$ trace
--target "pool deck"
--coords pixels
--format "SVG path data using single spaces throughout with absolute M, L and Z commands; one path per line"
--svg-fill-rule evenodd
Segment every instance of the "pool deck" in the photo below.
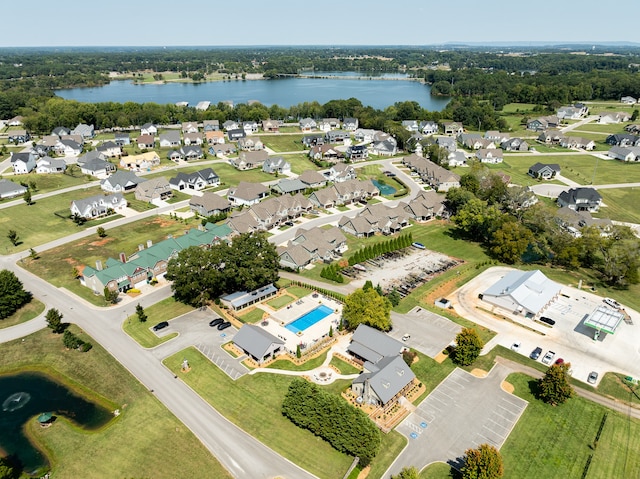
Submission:
M 285 341 L 285 348 L 294 355 L 298 344 L 304 344 L 311 346 L 324 336 L 328 334 L 331 327 L 336 331 L 338 326 L 342 308 L 342 304 L 328 297 L 318 294 L 318 298 L 314 298 L 310 295 L 304 297 L 276 311 L 268 311 L 270 315 L 265 326 L 261 322 L 255 323 L 275 336 Z M 326 306 L 335 311 L 298 334 L 285 328 L 286 325 L 321 305 L 321 304 Z

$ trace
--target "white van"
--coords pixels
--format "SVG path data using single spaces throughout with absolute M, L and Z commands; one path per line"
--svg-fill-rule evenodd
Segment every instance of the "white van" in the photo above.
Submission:
M 616 301 L 610 298 L 604 298 L 604 300 L 603 300 L 605 304 L 615 309 L 620 309 L 620 304 Z

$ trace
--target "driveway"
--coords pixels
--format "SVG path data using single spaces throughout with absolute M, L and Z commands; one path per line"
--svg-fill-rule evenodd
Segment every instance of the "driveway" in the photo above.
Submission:
M 455 370 L 395 429 L 408 438 L 408 444 L 383 477 L 398 474 L 403 467 L 415 466 L 420 470 L 432 462 L 441 461 L 459 468 L 465 451 L 485 443 L 491 444 L 499 449 L 505 441 L 526 407 L 527 402 L 502 390 L 501 383 L 512 370 L 497 363 L 486 378 L 478 378 L 460 369 Z
M 403 335 L 409 334 L 410 338 L 404 344 L 423 353 L 430 357 L 434 358 L 452 342 L 457 334 L 461 331 L 462 327 L 443 317 L 418 307 L 405 314 L 391 313 L 393 325 L 393 330 L 388 334 L 396 339 L 401 340 Z

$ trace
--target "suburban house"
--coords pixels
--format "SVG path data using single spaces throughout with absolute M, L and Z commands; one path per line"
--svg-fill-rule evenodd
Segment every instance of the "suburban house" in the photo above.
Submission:
M 260 326 L 252 324 L 244 324 L 235 335 L 233 339 L 234 345 L 240 349 L 255 362 L 260 365 L 273 359 L 284 350 L 285 342 L 270 333 Z
M 194 196 L 190 199 L 189 204 L 191 211 L 203 217 L 207 217 L 229 212 L 231 206 L 229 201 L 221 196 L 213 192 L 206 192 L 201 196 Z
M 576 211 L 566 207 L 558 208 L 555 218 L 556 222 L 574 237 L 578 238 L 582 236 L 581 229 L 585 227 L 596 226 L 600 231 L 600 236 L 607 236 L 610 234 L 613 224 L 611 220 L 607 218 L 593 218 L 588 211 Z
M 436 137 L 436 143 L 440 148 L 444 148 L 448 150 L 449 152 L 453 152 L 457 151 L 457 143 L 455 138 L 444 136 L 438 136 L 440 137 Z
M 160 135 L 159 139 L 159 143 L 160 147 L 165 147 L 163 148 L 172 147 L 178 147 L 181 145 L 181 141 L 180 132 L 175 130 L 167 131 Z
M 344 154 L 332 145 L 328 144 L 319 144 L 321 145 L 316 145 L 310 148 L 309 157 L 315 160 L 322 160 L 330 162 L 336 162 L 340 159 L 344 158 Z
M 256 204 L 268 196 L 268 188 L 260 183 L 253 183 L 242 181 L 235 187 L 229 188 L 227 198 L 234 206 L 250 206 Z
M 437 193 L 433 190 L 425 190 L 427 191 L 422 191 L 412 200 L 403 206 L 404 211 L 413 219 L 420 222 L 427 221 L 437 217 L 445 215 L 445 197 Z
M 356 178 L 357 176 L 356 171 L 354 167 L 348 164 L 344 163 L 337 163 L 331 166 L 331 167 L 325 174 L 328 180 L 335 182 L 340 182 Z
M 437 123 L 433 121 L 421 121 L 419 125 L 419 127 L 418 131 L 425 135 L 431 135 L 435 134 L 439 131 L 439 127 Z
M 311 148 L 311 147 L 324 144 L 324 135 L 320 135 L 317 134 L 313 135 L 307 135 L 303 136 L 302 141 L 301 139 L 303 145 L 307 148 Z
M 401 353 L 405 349 L 402 343 L 382 332 L 361 323 L 353 334 L 351 342 L 347 350 L 355 360 L 363 365 L 363 371 L 353 382 L 351 388 L 356 395 L 362 398 L 363 403 L 381 407 L 384 412 L 394 407 L 401 397 L 411 389 L 416 379 L 415 375 L 403 359 Z
M 374 139 L 377 130 L 369 129 L 358 128 L 354 133 L 354 140 L 360 142 L 371 143 Z
M 158 155 L 154 150 L 136 155 L 125 156 L 121 158 L 119 163 L 121 167 L 136 171 L 150 170 L 152 168 L 160 165 L 160 159 Z
M 594 141 L 586 138 L 578 137 L 563 136 L 560 140 L 559 145 L 566 148 L 589 150 L 589 151 L 594 149 L 596 145 Z
M 302 182 L 297 178 L 292 179 L 288 178 L 284 178 L 277 183 L 271 186 L 272 191 L 277 194 L 295 194 L 304 192 L 308 188 L 307 185 Z
M 238 139 L 238 149 L 246 151 L 255 151 L 264 149 L 264 145 L 260 138 L 256 137 L 246 137 Z
M 209 147 L 209 153 L 214 155 L 219 158 L 222 158 L 228 155 L 236 152 L 236 146 L 233 144 L 218 143 L 213 145 Z
M 209 131 L 205 130 L 205 139 L 208 145 L 222 144 L 225 143 L 225 138 L 223 132 L 218 130 L 211 130 Z
M 130 136 L 128 132 L 116 132 L 114 135 L 114 143 L 121 147 L 123 146 L 130 145 L 131 141 Z
M 268 153 L 264 150 L 260 150 L 256 151 L 241 151 L 236 158 L 229 159 L 232 166 L 239 170 L 247 170 L 256 168 L 260 168 L 269 157 Z
M 141 128 L 141 135 L 149 135 L 153 136 L 157 135 L 158 131 L 156 126 L 154 124 L 150 123 L 145 123 Z
M 499 149 L 487 149 L 481 148 L 476 153 L 476 158 L 482 163 L 489 163 L 494 164 L 503 162 L 503 151 Z
M 350 140 L 350 132 L 343 130 L 331 130 L 326 132 L 324 137 L 325 143 L 330 143 L 334 144 L 339 143 L 344 143 L 348 140 Z
M 54 152 L 58 155 L 69 157 L 73 156 L 77 156 L 81 154 L 83 149 L 83 144 L 74 140 L 65 138 L 58 140 L 53 148 Z
M 597 212 L 602 202 L 602 197 L 595 189 L 591 188 L 580 187 L 578 188 L 573 188 L 562 192 L 558 197 L 557 202 L 560 207 L 566 207 L 578 211 L 582 211 Z
M 374 141 L 371 145 L 371 153 L 375 155 L 382 156 L 394 156 L 397 152 L 397 141 L 391 137 L 381 141 Z
M 10 159 L 11 165 L 15 174 L 26 174 L 32 172 L 36 167 L 37 156 L 34 152 L 24 153 L 19 153 L 11 152 Z
M 560 173 L 561 169 L 558 164 L 545 164 L 538 162 L 529 167 L 528 173 L 531 177 L 539 179 L 544 179 L 546 180 L 554 178 L 556 175 Z
M 266 173 L 275 174 L 283 174 L 287 175 L 291 173 L 291 167 L 290 163 L 286 161 L 283 157 L 279 156 L 275 157 L 268 157 L 264 162 L 262 166 L 262 171 Z
M 336 206 L 344 205 L 368 199 L 379 194 L 379 191 L 371 181 L 353 179 L 342 182 L 333 184 L 320 190 L 315 191 L 309 196 L 309 200 L 315 205 L 322 208 L 330 208 Z
M 19 126 L 23 124 L 23 116 L 18 115 L 12 118 L 7 121 L 7 126 Z
M 242 128 L 244 131 L 246 135 L 250 135 L 259 131 L 259 126 L 257 122 L 252 120 L 249 121 L 246 121 L 242 123 Z
M 163 201 L 173 196 L 169 182 L 163 177 L 149 179 L 138 184 L 135 188 L 134 195 L 136 200 L 151 203 L 158 200 Z
M 301 130 L 301 131 L 306 132 L 311 131 L 317 128 L 317 124 L 315 120 L 310 118 L 304 118 L 299 121 L 299 126 Z
M 448 164 L 450 167 L 463 166 L 467 165 L 467 157 L 463 151 L 455 151 L 449 153 L 447 157 Z
M 24 195 L 27 191 L 27 188 L 21 185 L 5 179 L 0 179 L 0 199 L 11 198 Z
M 626 112 L 610 112 L 606 113 L 604 112 L 599 115 L 598 123 L 603 124 L 616 124 L 630 121 L 631 114 Z
M 240 234 L 249 231 L 265 231 L 279 226 L 283 223 L 294 220 L 303 214 L 311 210 L 312 206 L 308 199 L 301 194 L 293 195 L 283 195 L 266 199 L 262 202 L 254 204 L 247 210 L 245 210 L 233 216 L 227 223 L 233 230 Z M 246 218 L 248 216 L 253 218 Z
M 624 133 L 619 134 L 614 134 L 610 135 L 605 139 L 606 143 L 613 146 L 628 147 L 636 146 L 640 146 L 640 136 L 634 134 Z
M 338 225 L 345 232 L 358 237 L 368 237 L 378 233 L 386 235 L 397 233 L 404 227 L 409 226 L 409 216 L 401 204 L 395 207 L 390 207 L 382 203 L 372 205 L 368 205 L 358 213 L 356 217 L 352 218 L 345 216 L 340 219 Z
M 482 138 L 480 134 L 476 133 L 462 133 L 456 136 L 458 142 L 463 146 L 467 148 L 472 150 L 476 150 L 488 147 L 489 141 Z M 491 143 L 495 146 L 495 144 Z
M 174 177 L 169 180 L 169 184 L 171 188 L 179 191 L 186 190 L 201 190 L 207 187 L 214 187 L 220 185 L 220 180 L 217 174 L 210 168 L 206 168 L 195 172 L 189 173 L 180 172 Z
M 340 121 L 336 118 L 324 118 L 318 122 L 318 129 L 327 132 L 331 130 L 340 128 Z
M 617 146 L 612 146 L 607 153 L 608 157 L 616 159 L 621 161 L 628 162 L 635 162 L 640 161 L 640 146 L 625 147 Z
M 202 145 L 204 140 L 203 141 L 203 136 L 201 132 L 192 132 L 184 133 L 183 138 L 184 144 L 187 145 Z
M 351 145 L 347 147 L 346 155 L 352 162 L 363 161 L 369 157 L 368 152 L 367 145 Z
M 119 170 L 108 177 L 100 181 L 101 190 L 111 193 L 125 193 L 134 190 L 138 184 L 148 180 L 141 178 L 131 171 Z
M 581 103 L 577 103 L 571 106 L 565 106 L 558 108 L 556 116 L 561 120 L 577 120 L 587 115 L 588 113 L 588 107 Z
M 113 158 L 121 156 L 122 152 L 121 146 L 117 145 L 115 142 L 107 141 L 96 147 L 96 150 L 99 151 L 108 157 Z
M 348 131 L 353 132 L 357 129 L 358 129 L 359 124 L 359 120 L 356 118 L 344 118 L 343 123 L 343 128 Z
M 333 225 L 331 228 L 327 229 L 316 227 L 306 230 L 301 229 L 295 238 L 289 242 L 286 246 L 281 246 L 277 250 L 281 267 L 290 268 L 297 271 L 316 261 L 321 261 L 329 263 L 341 257 L 343 253 L 347 250 L 347 243 L 346 238 L 340 229 Z
M 235 311 L 238 311 L 265 300 L 277 294 L 277 289 L 272 283 L 252 291 L 240 291 L 221 297 L 220 299 L 223 305 Z
M 460 187 L 460 176 L 434 163 L 429 160 L 414 153 L 413 154 L 403 158 L 402 162 L 414 172 L 418 173 L 422 180 L 428 184 L 438 192 L 447 192 L 451 187 Z
M 31 138 L 30 134 L 26 130 L 22 129 L 18 129 L 12 130 L 7 131 L 7 138 L 9 143 L 14 143 L 18 144 L 28 142 Z
M 280 121 L 268 119 L 262 121 L 262 127 L 263 131 L 268 132 L 279 132 Z
M 93 138 L 95 136 L 94 125 L 89 125 L 80 123 L 70 133 L 74 135 L 79 135 L 85 140 Z
M 63 173 L 66 169 L 66 164 L 65 160 L 61 159 L 54 159 L 48 156 L 44 156 L 36 161 L 36 173 L 40 174 L 59 173 Z
M 139 149 L 149 149 L 154 148 L 155 144 L 155 138 L 153 135 L 147 134 L 142 134 L 144 135 L 140 135 L 136 140 L 136 143 Z
M 557 116 L 552 115 L 550 116 L 538 117 L 527 122 L 527 129 L 534 131 L 542 131 L 546 130 L 550 128 L 556 128 L 561 123 Z
M 186 122 L 181 124 L 181 130 L 183 134 L 190 133 L 197 133 L 198 131 L 198 126 L 196 122 Z
M 235 129 L 227 130 L 227 135 L 229 140 L 232 141 L 238 141 L 238 140 L 247 136 L 245 130 L 240 128 Z
M 464 132 L 464 128 L 462 124 L 458 122 L 447 122 L 443 123 L 443 130 L 445 135 L 449 135 L 456 136 Z
M 170 236 L 166 239 L 154 245 L 151 241 L 147 241 L 147 247 L 140 245 L 139 250 L 128 259 L 123 252 L 118 260 L 111 258 L 107 259 L 103 269 L 102 261 L 98 261 L 95 268 L 85 266 L 80 279 L 81 284 L 90 288 L 97 294 L 103 294 L 105 287 L 112 291 L 119 291 L 123 292 L 149 283 L 154 278 L 162 277 L 166 272 L 169 259 L 176 256 L 180 251 L 191 246 L 206 248 L 221 241 L 226 240 L 231 232 L 225 225 L 215 225 L 208 223 L 201 229 L 189 229 L 186 234 L 176 237 Z
M 94 158 L 82 163 L 77 163 L 82 173 L 88 175 L 100 178 L 105 178 L 111 173 L 116 171 L 116 167 L 110 162 L 100 158 Z
M 529 147 L 528 143 L 524 140 L 520 138 L 512 138 L 505 140 L 500 143 L 500 147 L 505 151 L 528 151 Z
M 622 96 L 620 102 L 621 100 L 621 103 L 632 105 L 636 103 L 637 101 L 637 99 L 633 97 L 629 96 Z
M 82 199 L 72 201 L 70 209 L 72 216 L 78 216 L 88 220 L 107 215 L 111 210 L 116 211 L 124 209 L 127 205 L 127 202 L 121 194 L 118 193 L 110 195 L 104 195 L 102 194 Z
M 222 125 L 224 130 L 227 131 L 239 129 L 241 125 L 237 122 L 232 120 L 227 120 Z
M 57 126 L 59 127 L 55 127 L 52 131 L 52 135 L 54 135 L 60 138 L 71 135 L 71 131 L 69 128 L 62 126 Z
M 419 130 L 419 124 L 417 120 L 403 120 L 401 123 L 402 127 L 406 129 L 408 131 L 413 133 L 414 132 L 418 132 Z
M 201 147 L 196 145 L 183 145 L 178 151 L 183 158 L 188 161 L 193 160 L 200 159 L 204 157 L 204 153 Z

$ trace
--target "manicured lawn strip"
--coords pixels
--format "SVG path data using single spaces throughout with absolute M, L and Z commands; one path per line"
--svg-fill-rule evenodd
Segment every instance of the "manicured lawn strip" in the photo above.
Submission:
M 143 347 L 150 348 L 157 346 L 177 336 L 177 333 L 173 333 L 159 337 L 151 330 L 154 325 L 162 321 L 168 321 L 191 311 L 195 308 L 188 305 L 178 302 L 172 296 L 144 309 L 148 317 L 147 322 L 140 322 L 136 314 L 130 314 L 123 323 L 123 330 Z M 135 311 L 135 306 L 131 306 L 131 312 Z
M 289 154 L 282 157 L 291 164 L 291 171 L 296 174 L 300 174 L 308 170 L 320 170 L 321 168 L 312 162 L 310 160 L 306 154 Z
M 309 360 L 302 364 L 297 365 L 290 361 L 286 359 L 281 359 L 277 360 L 269 365 L 268 368 L 274 369 L 296 371 L 309 371 L 321 366 L 326 358 L 327 353 L 326 352 L 318 356 Z
M 263 172 L 261 169 L 256 169 L 243 171 L 239 171 L 229 164 L 215 164 L 211 166 L 220 178 L 221 182 L 224 182 L 228 186 L 237 186 L 240 181 L 259 183 L 267 181 L 271 181 L 275 178 L 273 176 Z M 201 166 L 200 169 L 201 169 L 207 166 Z
M 597 392 L 603 395 L 611 397 L 632 404 L 640 405 L 640 385 L 636 384 L 635 385 L 625 381 L 626 375 L 618 373 L 607 372 L 602 378 L 597 388 Z
M 110 409 L 119 408 L 122 414 L 99 431 L 91 432 L 82 431 L 63 419 L 46 429 L 30 426 L 30 432 L 50 455 L 55 477 L 86 477 L 110 479 L 114 477 L 136 477 L 141 474 L 150 474 L 155 478 L 196 477 L 231 477 L 193 434 L 107 352 L 90 337 L 72 325 L 70 329 L 84 340 L 93 343 L 93 349 L 86 353 L 68 351 L 62 346 L 61 335 L 54 335 L 47 328 L 24 338 L 3 344 L 0 356 L 0 373 L 11 373 L 36 370 L 49 373 L 80 393 L 103 404 Z M 171 454 L 158 454 L 159 445 Z
M 640 203 L 640 188 L 636 187 L 631 188 L 609 189 L 603 189 L 597 190 L 601 195 L 606 206 L 601 208 L 594 216 L 605 218 L 609 218 L 616 221 L 635 223 L 640 223 L 640 212 L 637 207 Z
M 259 308 L 256 308 L 252 310 L 239 316 L 240 321 L 244 323 L 256 323 L 262 320 L 265 313 L 265 311 Z
M 132 193 L 128 193 L 124 195 L 129 207 L 138 212 L 142 212 L 155 209 L 158 207 L 150 202 L 143 201 L 136 199 L 133 192 Z
M 336 367 L 340 372 L 340 373 L 344 375 L 357 374 L 361 372 L 361 370 L 337 357 L 333 356 L 330 362 L 330 365 Z
M 533 109 L 537 106 L 536 104 L 522 103 L 509 103 L 503 106 L 502 113 L 535 113 Z
M 538 382 L 524 374 L 510 374 L 506 380 L 515 386 L 515 394 L 530 402 L 501 450 L 504 461 L 506 477 L 521 478 L 560 477 L 581 478 L 589 454 L 594 454 L 587 478 L 612 477 L 611 473 L 615 470 L 614 477 L 637 477 L 640 470 L 640 458 L 631 451 L 637 451 L 640 446 L 640 422 L 623 416 L 602 406 L 579 397 L 574 397 L 561 406 L 554 407 L 537 400 L 532 392 Z M 591 447 L 594 441 L 604 413 L 608 413 L 608 418 L 595 453 Z
M 81 174 L 79 170 L 77 170 L 77 176 L 72 176 L 65 174 L 40 174 L 32 173 L 10 177 L 9 179 L 17 183 L 23 183 L 30 184 L 31 182 L 35 182 L 37 190 L 35 191 L 31 191 L 32 195 L 35 195 L 88 183 L 96 181 L 96 178 Z
M 460 477 L 458 472 L 446 463 L 438 462 L 431 464 L 421 471 L 419 478 L 422 479 L 456 479 Z
M 611 124 L 600 124 L 595 122 L 591 122 L 581 126 L 580 131 L 584 130 L 594 132 L 598 132 L 606 134 L 627 133 L 624 128 L 632 122 L 625 123 Z M 572 130 L 575 131 L 579 131 L 579 130 Z
M 387 434 L 382 433 L 382 438 L 380 451 L 376 457 L 372 462 L 370 471 L 367 477 L 371 479 L 382 479 L 384 473 L 389 467 L 395 459 L 403 450 L 407 443 L 407 439 L 399 433 L 395 431 L 392 431 Z
M 279 135 L 264 135 L 260 137 L 264 145 L 276 152 L 302 151 L 307 149 L 302 143 L 303 134 L 289 135 Z
M 350 465 L 352 458 L 336 451 L 326 442 L 307 431 L 297 427 L 281 414 L 281 405 L 292 377 L 273 374 L 247 375 L 234 382 L 194 348 L 188 348 L 166 359 L 164 363 L 218 411 L 229 420 L 288 459 L 321 478 L 331 478 L 342 477 Z M 186 374 L 181 372 L 181 365 L 184 358 L 188 360 L 192 370 Z
M 45 306 L 42 302 L 35 298 L 32 298 L 31 301 L 23 306 L 12 315 L 4 319 L 0 320 L 0 329 L 16 325 L 33 319 L 44 312 Z
M 303 287 L 297 286 L 288 286 L 287 289 L 288 294 L 290 294 L 294 296 L 294 297 L 298 299 L 306 296 L 312 293 L 312 290 Z
M 419 380 L 425 385 L 426 390 L 413 404 L 418 405 L 455 369 L 455 365 L 448 359 L 441 364 L 438 363 L 433 359 L 419 352 L 415 351 L 418 355 L 418 360 L 411 365 L 411 369 Z
M 266 304 L 277 310 L 283 307 L 293 301 L 294 301 L 294 297 L 291 296 L 287 294 L 284 294 L 280 296 L 266 302 Z
M 69 212 L 70 205 L 73 200 L 80 199 L 102 193 L 98 186 L 90 188 L 61 194 L 37 200 L 33 205 L 19 204 L 9 208 L 3 209 L 0 215 L 0 250 L 4 254 L 22 251 L 78 231 L 78 226 L 70 220 L 59 217 L 53 213 L 60 211 Z M 18 234 L 21 244 L 14 247 L 7 238 L 7 234 L 10 229 L 15 230 Z
M 38 260 L 26 260 L 20 265 L 58 287 L 64 287 L 95 305 L 106 306 L 102 294 L 94 295 L 91 289 L 81 285 L 78 279 L 72 277 L 72 267 L 82 268 L 86 265 L 94 267 L 98 259 L 104 263 L 108 257 L 118 258 L 120 251 L 130 255 L 137 251 L 138 244 L 146 244 L 147 240 L 152 240 L 154 244 L 167 238 L 167 234 L 182 235 L 185 229 L 196 225 L 196 221 L 190 221 L 189 225 L 164 217 L 156 216 L 108 230 L 108 235 L 105 239 L 97 236 L 87 237 L 41 253 Z

